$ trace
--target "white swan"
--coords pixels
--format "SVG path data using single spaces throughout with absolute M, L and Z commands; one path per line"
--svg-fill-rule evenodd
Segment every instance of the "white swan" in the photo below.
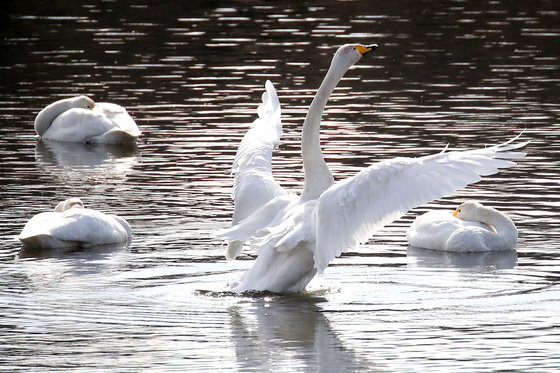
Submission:
M 70 198 L 58 204 L 53 212 L 45 212 L 37 214 L 28 221 L 18 237 L 25 247 L 36 249 L 53 249 L 91 246 L 109 244 L 126 243 L 131 239 L 132 233 L 130 226 L 124 219 L 114 215 L 108 215 L 92 209 L 84 208 L 83 202 L 78 198 Z
M 49 105 L 39 112 L 34 123 L 35 132 L 43 139 L 70 142 L 95 143 L 106 143 L 110 144 L 133 143 L 141 133 L 136 124 L 124 108 L 118 105 L 109 103 L 96 103 L 87 96 L 78 96 L 71 98 L 59 100 Z
M 513 222 L 508 216 L 493 208 L 484 206 L 477 202 L 469 201 L 460 205 L 453 214 L 447 211 L 430 211 L 416 218 L 407 232 L 407 239 L 411 246 L 436 250 L 459 252 L 474 252 L 514 250 L 517 242 L 518 232 Z
M 450 193 L 480 180 L 480 176 L 496 173 L 499 168 L 510 167 L 515 164 L 502 158 L 520 158 L 523 154 L 510 152 L 526 144 L 511 144 L 514 139 L 503 144 L 482 149 L 459 152 L 446 152 L 418 158 L 395 158 L 372 165 L 352 177 L 336 183 L 322 156 L 319 137 L 321 116 L 330 95 L 346 71 L 364 55 L 375 49 L 376 45 L 347 44 L 337 50 L 326 76 L 318 90 L 305 119 L 302 134 L 302 151 L 305 176 L 304 189 L 301 195 L 286 192 L 274 179 L 271 172 L 271 156 L 281 137 L 280 104 L 272 84 L 268 80 L 258 112 L 259 116 L 241 142 L 233 165 L 234 181 L 233 196 L 235 203 L 232 227 L 217 234 L 229 241 L 226 257 L 233 260 L 239 253 L 245 241 L 258 250 L 258 258 L 233 291 L 264 290 L 276 292 L 301 292 L 317 272 L 322 272 L 333 258 L 365 241 L 378 229 L 400 217 L 410 209 Z

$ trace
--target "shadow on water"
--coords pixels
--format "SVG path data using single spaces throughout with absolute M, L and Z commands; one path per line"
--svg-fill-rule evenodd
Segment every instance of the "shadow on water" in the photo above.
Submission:
M 454 268 L 475 269 L 482 270 L 490 268 L 499 269 L 511 269 L 517 264 L 517 254 L 515 250 L 503 251 L 495 251 L 471 253 L 461 253 L 431 250 L 409 246 L 407 250 L 407 257 L 414 259 L 413 263 L 409 263 L 409 265 L 431 268 Z

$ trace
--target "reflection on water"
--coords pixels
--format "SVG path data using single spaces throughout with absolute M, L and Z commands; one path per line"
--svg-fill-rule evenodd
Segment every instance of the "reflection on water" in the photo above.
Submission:
M 22 259 L 27 259 L 31 258 L 40 259 L 52 258 L 57 259 L 63 259 L 72 258 L 72 260 L 80 260 L 94 261 L 103 256 L 105 256 L 113 251 L 126 248 L 128 244 L 124 242 L 116 244 L 97 245 L 94 247 L 73 247 L 45 249 L 40 249 L 33 247 L 22 246 L 18 256 Z
M 89 144 L 49 141 L 37 141 L 36 148 L 36 157 L 38 162 L 54 166 L 72 167 L 75 168 L 82 166 L 96 167 L 105 163 L 111 158 L 132 157 L 138 151 L 135 146 L 127 146 L 108 144 L 97 144 L 93 145 Z
M 0 339 L 0 371 L 74 370 L 135 372 L 140 371 L 305 371 L 411 371 L 467 371 L 558 370 L 557 347 L 560 302 L 558 260 L 560 188 L 558 183 L 560 50 L 559 4 L 543 0 L 522 3 L 441 1 L 367 2 L 207 2 L 115 1 L 95 2 L 7 2 L 0 11 L 3 56 L 0 60 Z M 227 290 L 251 264 L 252 252 L 245 251 L 242 260 L 230 263 L 223 259 L 224 248 L 212 233 L 228 225 L 232 209 L 230 167 L 238 144 L 253 119 L 266 79 L 274 81 L 282 104 L 283 139 L 273 161 L 277 179 L 287 188 L 302 189 L 299 137 L 304 114 L 336 48 L 344 42 L 378 42 L 380 48 L 348 73 L 332 96 L 323 119 L 322 142 L 327 162 L 339 180 L 376 161 L 397 156 L 418 156 L 439 151 L 448 144 L 450 149 L 479 147 L 501 142 L 525 130 L 528 156 L 516 166 L 457 193 L 416 209 L 374 236 L 370 242 L 337 260 L 309 285 L 311 293 L 299 298 L 248 299 L 227 295 L 212 297 L 200 295 L 199 289 Z M 475 199 L 510 214 L 519 229 L 517 253 L 451 254 L 406 248 L 405 231 L 415 216 L 429 209 L 450 209 L 466 199 Z M 72 195 L 103 211 L 115 211 L 132 225 L 134 236 L 131 247 L 26 256 L 16 238 L 29 217 Z M 94 100 L 116 102 L 133 112 L 144 135 L 135 150 L 38 141 L 32 126 L 36 113 L 55 99 L 88 93 Z M 316 300 L 317 288 L 324 299 Z
M 491 269 L 511 269 L 517 264 L 517 254 L 515 250 L 501 251 L 494 251 L 475 253 L 467 253 L 445 252 L 419 248 L 409 246 L 407 252 L 407 257 L 412 258 L 414 265 L 422 267 L 445 268 L 470 268 L 480 270 Z
M 304 371 L 309 370 L 320 372 L 352 372 L 364 370 L 375 371 L 375 364 L 369 361 L 359 361 L 353 352 L 346 349 L 330 326 L 326 316 L 315 303 L 319 301 L 327 301 L 305 296 L 297 297 L 275 298 L 256 301 L 247 307 L 233 306 L 228 311 L 231 316 L 231 333 L 240 370 L 249 371 L 258 367 L 264 371 L 270 372 L 281 371 L 285 366 L 287 360 Z
M 138 161 L 136 154 L 137 150 L 136 146 L 119 146 L 108 144 L 101 144 L 91 145 L 79 143 L 71 143 L 51 141 L 37 141 L 35 149 L 35 156 L 38 167 L 42 170 L 53 174 L 64 179 L 64 178 L 73 173 L 80 173 L 84 174 L 93 173 L 99 176 L 115 178 L 124 177 Z

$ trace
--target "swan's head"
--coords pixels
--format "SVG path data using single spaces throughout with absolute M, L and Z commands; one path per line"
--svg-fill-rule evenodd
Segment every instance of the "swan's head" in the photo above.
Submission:
M 94 108 L 95 104 L 95 103 L 91 98 L 81 95 L 83 96 L 78 96 L 73 98 L 73 107 L 77 108 L 90 109 L 90 110 Z
M 84 206 L 83 202 L 78 198 L 74 197 L 61 202 L 56 206 L 54 211 L 57 212 L 63 212 L 71 208 L 83 208 Z
M 75 108 L 79 108 L 91 110 L 95 107 L 95 102 L 90 98 L 86 96 L 75 96 L 77 97 L 68 98 L 57 101 L 49 105 L 40 111 L 35 119 L 34 126 L 36 132 L 39 136 L 43 136 L 57 116 L 68 110 Z
M 376 44 L 367 45 L 357 44 L 345 44 L 338 49 L 333 59 L 333 63 L 339 65 L 342 70 L 345 71 L 351 67 L 352 65 L 356 63 L 365 55 L 376 49 L 379 46 Z
M 460 219 L 467 220 L 478 220 L 477 217 L 478 212 L 483 208 L 483 205 L 478 202 L 472 201 L 467 201 L 458 206 L 453 215 L 454 216 Z

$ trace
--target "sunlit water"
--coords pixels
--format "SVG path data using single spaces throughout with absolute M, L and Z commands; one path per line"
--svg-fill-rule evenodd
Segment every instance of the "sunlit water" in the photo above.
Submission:
M 554 371 L 560 368 L 559 210 L 560 66 L 560 5 L 551 1 L 510 3 L 432 2 L 267 2 L 174 2 L 28 2 L 6 4 L 1 16 L 0 105 L 0 371 L 233 371 L 336 371 Z M 224 246 L 212 234 L 229 224 L 232 208 L 229 170 L 237 145 L 254 116 L 266 78 L 275 82 L 283 107 L 284 138 L 273 164 L 278 179 L 288 188 L 302 189 L 299 136 L 306 109 L 340 43 L 375 42 L 381 46 L 349 72 L 329 102 L 322 127 L 324 154 L 338 180 L 376 161 L 400 155 L 424 155 L 444 148 L 473 148 L 504 141 L 525 129 L 528 156 L 516 166 L 457 193 L 416 209 L 374 236 L 368 244 L 333 261 L 324 274 L 313 279 L 306 294 L 288 297 L 267 295 L 240 297 L 226 292 L 250 265 L 254 254 L 247 250 L 238 261 L 229 263 L 223 258 Z M 431 208 L 450 208 L 467 199 L 476 199 L 509 213 L 519 228 L 517 253 L 455 255 L 407 248 L 405 233 L 414 216 Z M 22 253 L 16 237 L 28 219 L 70 196 L 80 197 L 90 207 L 124 216 L 134 228 L 132 246 L 73 252 Z M 125 105 L 144 133 L 135 150 L 39 142 L 33 131 L 33 118 L 42 107 L 57 99 L 85 93 L 97 100 Z

